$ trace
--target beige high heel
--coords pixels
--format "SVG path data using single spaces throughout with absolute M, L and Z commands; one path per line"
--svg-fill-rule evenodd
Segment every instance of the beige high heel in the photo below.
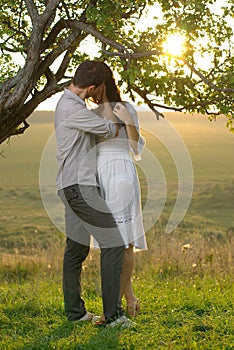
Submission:
M 132 317 L 134 317 L 138 314 L 140 313 L 140 304 L 138 298 L 134 303 L 127 305 L 127 314 Z

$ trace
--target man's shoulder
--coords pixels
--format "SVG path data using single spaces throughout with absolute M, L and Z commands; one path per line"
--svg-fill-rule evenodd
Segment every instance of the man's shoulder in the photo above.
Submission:
M 87 109 L 85 105 L 81 103 L 77 100 L 63 94 L 58 102 L 55 110 L 55 114 L 65 113 L 68 115 L 72 114 L 76 112 L 76 113 L 82 110 Z

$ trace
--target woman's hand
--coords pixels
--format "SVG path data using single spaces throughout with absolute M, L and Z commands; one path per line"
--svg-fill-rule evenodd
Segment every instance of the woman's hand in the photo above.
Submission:
M 114 108 L 113 113 L 122 121 L 127 125 L 134 125 L 132 117 L 127 108 L 121 103 L 116 103 L 115 107 Z
M 103 86 L 102 84 L 94 95 L 92 95 L 93 100 L 99 105 L 104 104 L 102 103 L 107 103 L 109 102 L 107 97 L 106 90 L 106 86 L 104 83 Z
M 96 114 L 106 119 L 110 120 L 115 123 L 116 123 L 116 136 L 118 136 L 118 128 L 117 121 L 116 117 L 113 112 L 112 109 L 111 105 L 107 97 L 106 90 L 106 86 L 104 83 L 99 90 L 98 93 L 92 96 L 97 104 L 98 104 L 98 108 L 96 110 Z
M 106 85 L 104 84 L 102 91 L 102 93 L 100 103 L 108 103 L 109 101 L 107 97 L 106 90 Z

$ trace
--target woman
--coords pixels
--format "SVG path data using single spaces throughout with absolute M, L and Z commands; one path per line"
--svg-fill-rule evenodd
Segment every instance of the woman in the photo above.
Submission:
M 127 311 L 128 315 L 134 317 L 140 309 L 139 302 L 134 293 L 131 281 L 134 265 L 133 249 L 143 250 L 147 248 L 142 220 L 140 189 L 139 182 L 135 166 L 130 153 L 132 151 L 139 160 L 145 141 L 139 134 L 139 126 L 137 113 L 131 104 L 122 101 L 120 95 L 119 90 L 115 82 L 111 69 L 103 62 L 103 68 L 106 72 L 105 93 L 105 101 L 111 103 L 113 114 L 109 118 L 119 125 L 119 136 L 112 140 L 97 139 L 97 174 L 102 196 L 108 204 L 117 223 L 125 243 L 125 251 L 122 272 L 120 290 L 120 296 L 121 300 L 125 295 L 127 306 Z M 102 105 L 94 111 L 101 115 Z M 129 120 L 132 122 L 125 125 L 121 119 L 125 120 Z

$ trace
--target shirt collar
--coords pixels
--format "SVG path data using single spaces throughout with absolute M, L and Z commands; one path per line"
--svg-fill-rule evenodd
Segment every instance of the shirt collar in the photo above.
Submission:
M 66 96 L 76 100 L 78 102 L 82 104 L 82 105 L 86 105 L 84 100 L 80 97 L 67 88 L 65 88 L 64 91 L 64 93 Z

